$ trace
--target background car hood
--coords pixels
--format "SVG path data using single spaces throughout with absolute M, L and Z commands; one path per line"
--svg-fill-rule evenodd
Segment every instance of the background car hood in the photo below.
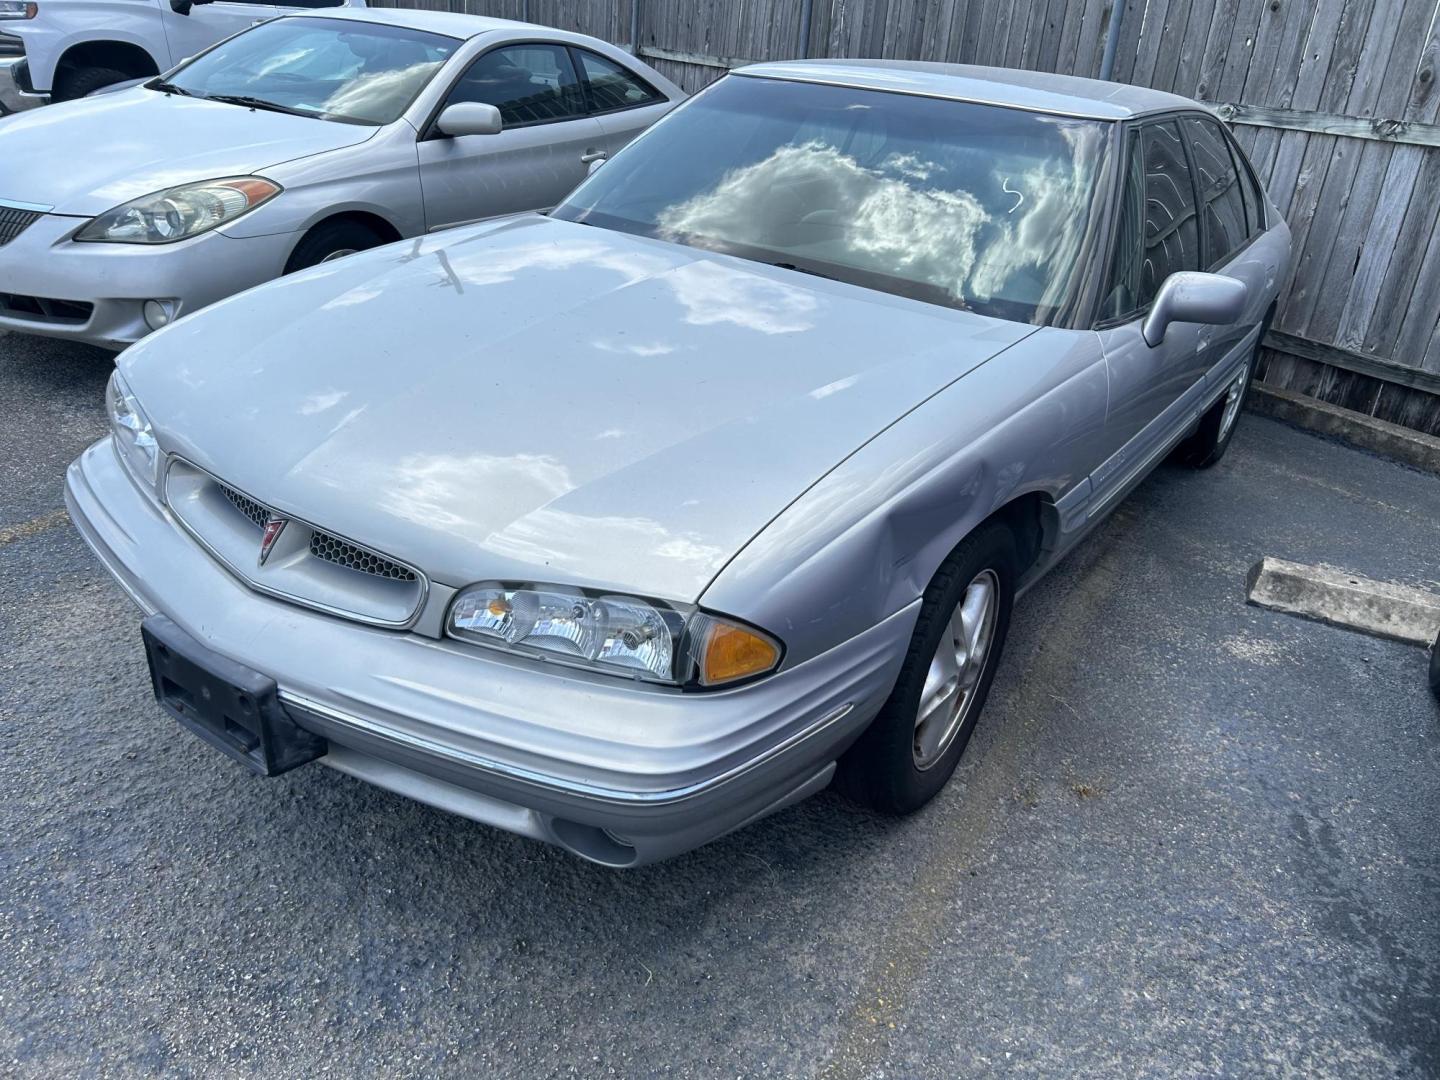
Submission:
M 804 490 L 868 439 L 942 388 L 1034 329 L 679 246 L 533 215 L 377 248 L 229 299 L 138 344 L 118 362 L 166 447 L 276 508 L 418 565 L 438 582 L 457 586 L 484 579 L 538 579 L 693 601 L 728 559 Z
M 181 183 L 247 174 L 290 160 L 365 141 L 379 129 L 263 111 L 136 89 L 55 105 L 10 116 L 0 124 L 0 198 L 51 206 L 57 214 L 90 217 L 145 194 Z

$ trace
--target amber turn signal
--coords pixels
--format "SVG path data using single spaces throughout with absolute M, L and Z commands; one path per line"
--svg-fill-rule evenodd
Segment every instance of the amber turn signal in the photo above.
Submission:
M 768 672 L 778 664 L 780 657 L 780 647 L 767 637 L 742 627 L 712 619 L 704 634 L 699 666 L 701 685 L 709 687 Z

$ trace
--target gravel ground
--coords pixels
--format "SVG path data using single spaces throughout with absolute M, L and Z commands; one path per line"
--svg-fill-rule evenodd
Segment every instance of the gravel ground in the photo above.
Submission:
M 1440 709 L 1425 689 L 1423 652 L 1245 606 L 1244 571 L 1264 553 L 1434 587 L 1440 481 L 1251 416 L 1223 464 L 1203 475 L 1162 467 L 1082 549 L 1022 601 L 988 711 L 954 781 L 931 807 L 904 822 L 879 819 L 828 793 L 674 862 L 619 874 L 418 805 L 318 767 L 256 781 L 179 729 L 151 704 L 134 613 L 59 513 L 62 467 L 101 430 L 106 353 L 0 335 L 0 947 L 0 1072 L 10 1075 L 347 1076 L 1440 1076 Z

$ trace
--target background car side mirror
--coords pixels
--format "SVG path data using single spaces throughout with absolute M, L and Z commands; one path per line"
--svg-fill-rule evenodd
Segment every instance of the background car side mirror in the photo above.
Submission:
M 438 116 L 435 125 L 436 130 L 443 135 L 453 137 L 472 135 L 491 135 L 500 133 L 503 126 L 499 109 L 493 105 L 475 102 L 461 102 L 446 107 Z
M 190 15 L 193 6 L 206 4 L 214 2 L 214 0 L 170 0 L 170 6 L 172 11 L 180 15 Z
M 1148 345 L 1155 347 L 1163 342 L 1170 324 L 1178 322 L 1213 324 L 1228 324 L 1236 322 L 1243 314 L 1248 296 L 1248 289 L 1244 282 L 1224 275 L 1196 272 L 1176 272 L 1165 279 L 1142 326 L 1142 333 Z

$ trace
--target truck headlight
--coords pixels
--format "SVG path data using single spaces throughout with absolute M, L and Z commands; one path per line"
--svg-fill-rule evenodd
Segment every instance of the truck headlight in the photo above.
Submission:
M 238 177 L 182 185 L 146 195 L 101 214 L 86 225 L 74 237 L 75 241 L 135 244 L 166 244 L 195 236 L 230 222 L 279 194 L 282 190 L 279 185 L 260 177 Z
M 38 15 L 38 3 L 23 0 L 0 0 L 0 20 L 32 20 Z
M 111 430 L 119 456 L 134 477 L 150 492 L 158 488 L 161 454 L 150 423 L 136 399 L 117 370 L 111 377 L 106 390 L 106 401 Z
M 452 605 L 446 628 L 451 637 L 518 652 L 542 655 L 569 663 L 649 681 L 704 687 L 719 686 L 769 672 L 777 666 L 782 654 L 780 644 L 762 632 L 716 615 L 696 610 L 683 611 L 661 602 L 552 585 L 512 584 L 489 582 L 463 589 Z

